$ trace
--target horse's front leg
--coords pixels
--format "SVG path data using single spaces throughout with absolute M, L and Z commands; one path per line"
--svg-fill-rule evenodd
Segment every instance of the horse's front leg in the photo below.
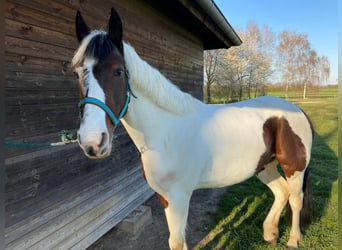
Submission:
M 168 205 L 165 209 L 165 212 L 169 230 L 170 233 L 169 238 L 169 246 L 171 250 L 187 250 L 187 246 L 185 238 L 185 232 L 188 214 L 189 205 L 191 194 L 187 194 L 181 191 L 177 191 L 168 197 Z

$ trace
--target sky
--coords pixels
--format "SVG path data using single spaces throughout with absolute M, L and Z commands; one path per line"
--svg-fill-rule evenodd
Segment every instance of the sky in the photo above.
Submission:
M 237 28 L 246 30 L 247 24 L 252 21 L 256 23 L 259 27 L 266 25 L 272 29 L 277 35 L 284 30 L 290 30 L 299 33 L 303 33 L 308 35 L 308 39 L 311 44 L 311 48 L 317 51 L 319 57 L 324 55 L 329 58 L 330 66 L 330 78 L 327 84 L 337 84 L 338 71 L 338 0 L 213 0 L 233 28 Z

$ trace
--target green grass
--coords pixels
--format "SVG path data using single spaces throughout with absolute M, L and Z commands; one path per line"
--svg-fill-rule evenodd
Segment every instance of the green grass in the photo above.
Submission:
M 336 86 L 326 86 L 328 87 L 314 88 L 310 89 L 310 87 L 307 91 L 307 98 L 309 99 L 324 98 L 336 98 L 338 94 L 338 87 Z M 267 91 L 267 95 L 276 96 L 284 98 L 285 96 L 285 92 L 284 87 L 275 86 L 271 86 Z M 302 99 L 303 91 L 304 90 L 290 88 L 288 92 L 288 98 L 291 99 Z
M 316 132 L 315 137 L 310 166 L 312 192 L 314 201 L 315 211 L 314 222 L 303 232 L 304 240 L 304 245 L 299 249 L 337 249 L 338 239 L 338 227 L 337 223 L 338 213 L 338 194 L 337 181 L 338 171 L 337 154 L 338 150 L 337 115 L 337 98 L 315 98 L 315 100 L 302 101 L 298 104 L 308 115 L 312 121 Z M 264 243 L 262 235 L 263 234 L 262 225 L 265 218 L 273 202 L 273 196 L 269 189 L 255 177 L 247 181 L 231 187 L 228 191 L 221 199 L 218 210 L 212 214 L 215 222 L 210 233 L 196 248 L 205 250 L 214 249 L 283 249 L 289 237 L 289 229 L 284 220 L 282 215 L 279 225 L 280 234 L 277 247 L 271 247 Z
M 325 98 L 329 99 L 330 98 L 335 99 L 338 95 L 338 86 L 336 85 L 329 86 L 310 88 L 307 89 L 306 98 L 309 100 L 320 99 Z M 215 104 L 222 103 L 227 103 L 229 99 L 221 90 L 214 86 L 212 92 L 211 103 Z M 275 96 L 285 98 L 285 87 L 276 85 L 272 85 L 268 87 L 266 94 L 270 96 Z M 288 91 L 288 99 L 294 101 L 298 100 L 302 100 L 303 92 L 302 88 L 296 88 L 290 87 Z M 246 93 L 244 92 L 242 99 L 246 99 L 247 97 Z M 206 93 L 206 89 L 203 94 L 205 95 L 204 100 L 207 100 Z M 255 96 L 253 92 L 251 96 Z

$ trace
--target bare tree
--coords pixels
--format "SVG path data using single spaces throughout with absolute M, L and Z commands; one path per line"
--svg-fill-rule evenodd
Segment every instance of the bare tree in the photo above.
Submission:
M 208 102 L 212 102 L 212 93 L 223 102 L 237 101 L 265 94 L 265 90 L 266 83 L 270 83 L 271 77 L 275 76 L 281 79 L 285 86 L 285 97 L 288 98 L 288 92 L 290 87 L 301 87 L 303 99 L 307 98 L 307 91 L 311 87 L 326 83 L 329 77 L 330 71 L 329 59 L 325 56 L 320 57 L 316 51 L 312 49 L 307 35 L 285 30 L 278 35 L 277 46 L 275 46 L 276 36 L 270 28 L 265 26 L 261 29 L 254 23 L 249 23 L 245 31 L 239 29 L 235 29 L 244 43 L 238 47 L 233 47 L 227 50 L 220 50 L 206 51 L 204 55 L 204 62 L 207 96 Z M 273 74 L 276 70 L 278 74 Z
M 217 62 L 218 58 L 219 50 L 209 50 L 204 52 L 204 61 L 205 77 L 206 81 L 205 82 L 207 94 L 207 102 L 210 103 L 211 103 L 211 88 L 212 86 L 215 82 L 215 75 L 217 66 Z
M 281 73 L 283 81 L 285 84 L 285 97 L 288 98 L 288 90 L 290 86 L 301 86 L 303 91 L 303 99 L 306 99 L 307 95 L 307 90 L 309 86 L 319 85 L 327 81 L 330 73 L 330 65 L 327 57 L 319 57 L 316 51 L 312 49 L 310 43 L 306 34 L 299 34 L 293 31 L 287 31 L 285 30 L 279 34 L 279 42 L 277 47 L 278 59 L 277 67 Z
M 232 89 L 236 89 L 232 93 L 237 94 L 237 98 L 240 102 L 243 98 L 244 93 L 246 98 L 256 97 L 272 73 L 272 66 L 274 55 L 274 46 L 275 36 L 269 27 L 265 26 L 261 29 L 254 23 L 249 23 L 245 32 L 241 30 L 237 30 L 241 38 L 244 42 L 241 46 L 232 48 L 224 51 L 221 54 L 224 60 L 218 66 L 217 73 L 222 76 L 217 78 L 220 84 L 230 84 Z M 235 99 L 233 96 L 231 99 Z
M 282 32 L 278 35 L 279 42 L 277 47 L 278 59 L 278 68 L 282 74 L 282 78 L 285 83 L 285 96 L 287 99 L 288 95 L 289 86 L 302 82 L 303 70 L 306 66 L 307 55 L 307 51 L 311 48 L 307 38 L 307 35 L 303 34 L 298 34 L 295 32 L 286 30 Z
M 330 76 L 330 64 L 329 60 L 327 56 L 322 56 L 318 58 L 318 62 L 317 65 L 319 73 L 320 80 L 321 80 L 323 84 L 327 84 L 327 82 Z

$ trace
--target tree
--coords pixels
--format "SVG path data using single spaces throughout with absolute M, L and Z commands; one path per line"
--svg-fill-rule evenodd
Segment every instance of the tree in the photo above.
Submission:
M 278 45 L 276 49 L 278 53 L 278 68 L 281 72 L 283 81 L 285 81 L 285 96 L 287 99 L 288 95 L 289 86 L 297 84 L 302 81 L 301 77 L 303 76 L 303 69 L 305 68 L 304 63 L 305 65 L 307 51 L 311 48 L 307 38 L 307 35 L 303 34 L 298 34 L 293 31 L 289 31 L 285 30 L 279 34 L 279 41 Z
M 204 62 L 205 76 L 206 82 L 205 82 L 207 93 L 207 102 L 210 103 L 211 103 L 211 88 L 212 86 L 215 82 L 215 75 L 219 50 L 210 50 L 204 52 Z
M 303 58 L 304 63 L 305 63 L 301 73 L 303 74 L 305 78 L 303 82 L 303 99 L 307 99 L 306 98 L 307 89 L 308 85 L 314 85 L 314 82 L 317 81 L 317 66 L 316 68 L 317 62 L 317 52 L 314 50 L 309 50 L 306 58 Z
M 264 26 L 261 30 L 255 23 L 249 23 L 245 31 L 237 29 L 235 29 L 244 43 L 240 46 L 231 48 L 227 50 L 215 50 L 204 52 L 205 83 L 208 102 L 212 102 L 212 95 L 215 95 L 222 102 L 232 102 L 254 97 L 265 94 L 266 85 L 277 77 L 285 86 L 285 97 L 288 98 L 288 92 L 290 87 L 295 87 L 300 88 L 303 92 L 303 99 L 307 98 L 307 90 L 311 87 L 326 83 L 330 74 L 330 65 L 327 56 L 319 56 L 317 52 L 311 47 L 307 34 L 303 34 L 292 31 L 285 30 L 276 37 L 272 30 L 268 26 Z M 278 38 L 276 47 L 276 38 Z
M 319 57 L 316 51 L 312 49 L 308 38 L 307 34 L 299 34 L 293 31 L 289 31 L 285 30 L 278 35 L 279 42 L 277 47 L 278 61 L 277 65 L 281 75 L 282 79 L 285 84 L 285 97 L 288 98 L 288 91 L 290 86 L 301 86 L 303 93 L 303 99 L 306 99 L 307 89 L 310 86 L 319 85 L 323 82 L 326 82 L 330 73 L 330 65 L 327 57 Z
M 319 77 L 321 81 L 323 84 L 327 84 L 327 82 L 330 76 L 330 64 L 329 60 L 327 56 L 322 56 L 318 58 L 318 61 L 317 65 L 319 73 Z
M 219 58 L 216 73 L 217 84 L 231 90 L 230 100 L 240 100 L 247 98 L 256 97 L 261 90 L 273 72 L 272 68 L 274 53 L 274 44 L 275 36 L 269 27 L 265 26 L 261 29 L 254 23 L 249 23 L 246 32 L 237 29 L 240 37 L 244 42 L 241 46 L 231 48 L 227 50 L 222 50 L 218 57 Z

